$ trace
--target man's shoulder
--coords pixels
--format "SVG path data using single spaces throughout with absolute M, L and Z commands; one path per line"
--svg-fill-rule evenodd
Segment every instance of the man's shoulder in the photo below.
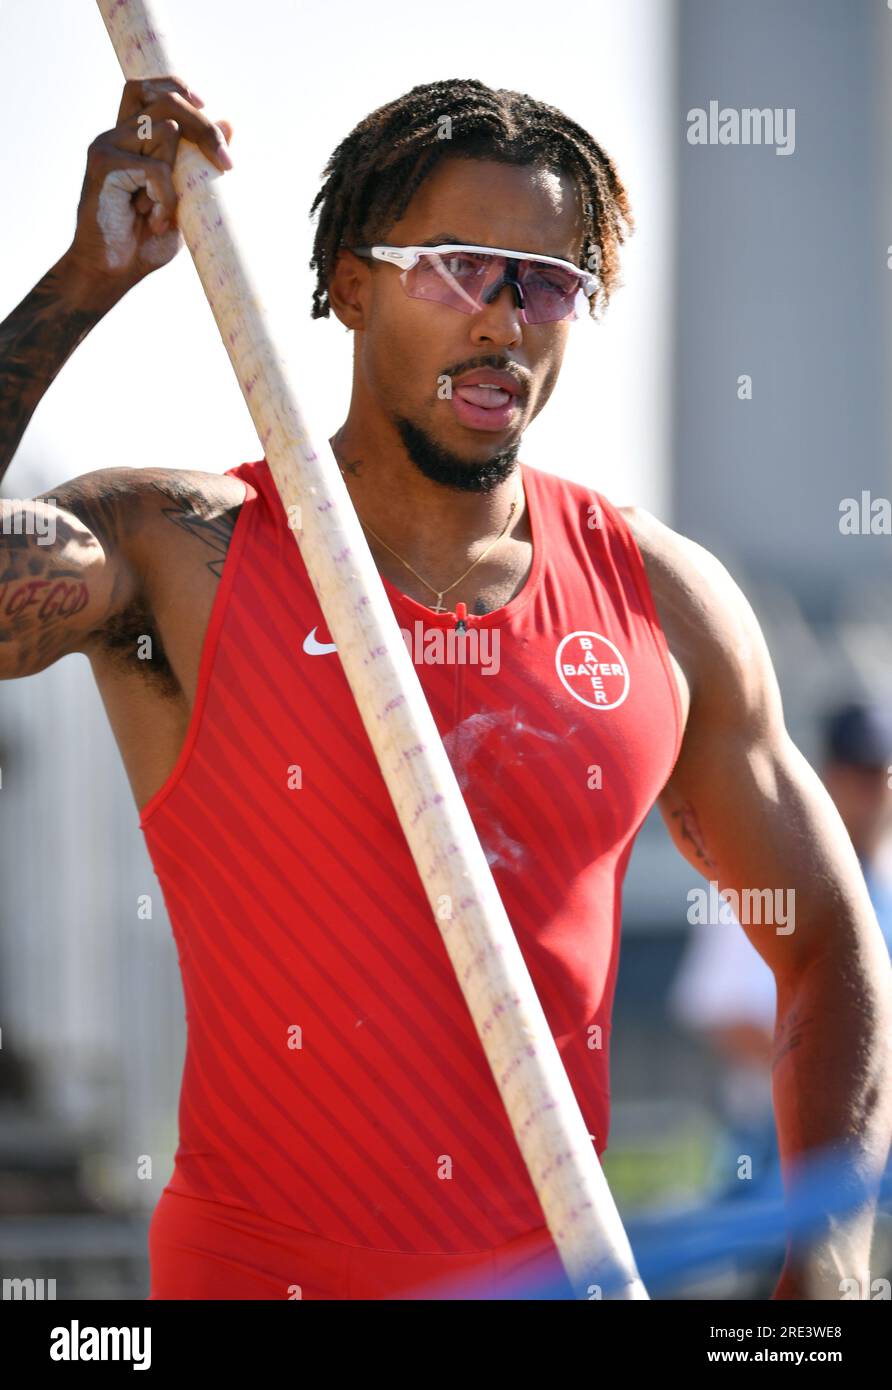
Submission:
M 537 483 L 553 492 L 565 491 L 579 500 L 597 498 L 606 503 L 619 515 L 632 535 L 642 558 L 650 587 L 664 628 L 671 629 L 677 645 L 709 648 L 711 639 L 720 646 L 734 639 L 735 625 L 752 620 L 752 612 L 745 597 L 724 564 L 704 546 L 672 528 L 643 506 L 633 504 L 620 505 L 592 486 L 525 464 L 525 471 L 534 475 Z
M 83 474 L 41 495 L 45 499 L 78 519 L 99 543 L 107 555 L 129 569 L 140 592 L 152 594 L 169 583 L 171 577 L 187 573 L 197 565 L 205 565 L 219 578 L 241 507 L 248 494 L 246 484 L 237 477 L 198 470 L 145 467 L 114 467 Z
M 672 528 L 647 509 L 639 505 L 624 505 L 617 508 L 631 531 L 649 571 L 653 570 L 659 580 L 676 591 L 680 599 L 688 598 L 697 617 L 705 617 L 717 604 L 721 611 L 729 604 L 733 605 L 742 594 L 728 569 L 716 555 L 704 546 Z
M 76 515 L 105 544 L 133 534 L 145 520 L 170 508 L 207 517 L 239 507 L 246 497 L 245 484 L 237 477 L 197 470 L 122 466 L 96 470 L 83 474 L 41 494 L 40 498 Z
M 619 508 L 635 539 L 671 650 L 694 682 L 717 691 L 722 688 L 735 692 L 745 703 L 762 697 L 765 681 L 773 681 L 770 658 L 760 624 L 747 597 L 726 566 L 710 549 L 666 525 L 648 510 L 637 505 Z
M 682 607 L 691 607 L 691 617 L 701 620 L 716 608 L 720 614 L 744 597 L 725 565 L 706 547 L 673 529 L 644 507 L 634 504 L 619 504 L 591 485 L 526 464 L 523 469 L 541 486 L 554 492 L 565 491 L 580 498 L 596 497 L 607 503 L 622 519 L 632 534 L 647 568 L 648 578 L 676 596 Z
M 715 590 L 734 582 L 724 564 L 704 546 L 672 528 L 647 509 L 637 504 L 615 506 L 628 526 L 644 559 L 671 583 L 688 584 L 695 581 L 706 586 L 704 597 L 709 598 Z

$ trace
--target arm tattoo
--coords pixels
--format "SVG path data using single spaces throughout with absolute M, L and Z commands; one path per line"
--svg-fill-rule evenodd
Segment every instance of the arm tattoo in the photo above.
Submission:
M 236 506 L 222 512 L 212 513 L 209 503 L 191 488 L 174 480 L 165 480 L 164 485 L 156 482 L 151 485 L 176 505 L 160 509 L 163 516 L 182 530 L 200 540 L 214 552 L 216 557 L 207 562 L 207 570 L 220 579 L 240 507 Z M 210 514 L 203 515 L 201 509 Z
M 114 476 L 100 473 L 71 481 L 33 500 L 56 504 L 55 543 L 46 547 L 29 534 L 4 534 L 0 546 L 0 643 L 12 644 L 16 652 L 15 670 L 23 675 L 56 658 L 67 647 L 67 622 L 86 608 L 90 600 L 90 585 L 79 562 L 78 550 L 94 547 L 93 536 L 108 556 L 113 554 L 139 525 L 139 515 L 134 505 L 133 471 L 122 469 Z M 104 614 L 93 631 L 99 630 L 109 614 L 117 610 L 128 580 L 123 567 L 116 567 Z M 65 513 L 75 516 L 92 536 L 72 525 Z
M 708 853 L 695 810 L 692 804 L 688 802 L 671 813 L 673 820 L 678 820 L 680 836 L 683 841 L 689 841 L 693 846 L 698 859 L 706 867 L 713 870 L 718 867 Z
M 48 548 L 36 544 L 33 537 L 25 534 L 5 535 L 0 553 L 0 649 L 7 644 L 16 644 L 17 658 L 12 674 L 20 674 L 43 665 L 65 640 L 64 630 L 67 620 L 81 612 L 88 602 L 88 588 L 76 569 L 67 568 L 58 551 L 68 543 L 76 544 L 83 538 L 60 516 L 56 524 L 57 546 Z
M 17 673 L 38 669 L 64 650 L 67 642 L 66 623 L 90 603 L 90 585 L 79 562 L 78 547 L 100 545 L 108 559 L 123 552 L 124 560 L 111 566 L 112 582 L 89 636 L 100 635 L 107 651 L 127 656 L 141 635 L 151 634 L 156 653 L 152 671 L 162 673 L 171 686 L 175 684 L 154 619 L 140 556 L 155 543 L 145 498 L 159 494 L 169 505 L 151 504 L 150 513 L 172 523 L 214 553 L 206 568 L 219 579 L 241 504 L 224 509 L 226 494 L 212 484 L 207 492 L 199 479 L 187 473 L 182 479 L 167 471 L 120 468 L 78 478 L 34 500 L 56 503 L 56 544 L 45 547 L 28 534 L 3 533 L 0 548 L 0 656 L 4 644 L 15 644 Z M 71 515 L 78 519 L 89 535 L 71 523 Z M 142 548 L 133 560 L 135 540 Z M 6 646 L 7 667 L 13 646 Z
M 789 1010 L 779 1025 L 775 1045 L 775 1051 L 772 1063 L 772 1073 L 782 1058 L 802 1044 L 804 1031 L 812 1021 L 811 1015 L 802 1019 L 800 1010 L 795 1007 Z
M 6 471 L 37 405 L 68 358 L 104 314 L 105 309 L 73 307 L 58 266 L 54 266 L 0 325 L 0 481 Z

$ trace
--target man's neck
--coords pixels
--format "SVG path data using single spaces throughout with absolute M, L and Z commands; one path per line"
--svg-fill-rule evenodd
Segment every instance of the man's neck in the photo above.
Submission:
M 392 450 L 385 459 L 356 440 L 346 424 L 329 441 L 377 562 L 381 556 L 386 561 L 378 565 L 388 576 L 395 561 L 385 547 L 378 545 L 370 530 L 433 585 L 450 584 L 509 523 L 500 543 L 493 547 L 492 556 L 481 563 L 490 575 L 501 554 L 507 554 L 511 541 L 529 541 L 529 532 L 519 462 L 510 476 L 487 492 L 462 492 L 429 479 L 408 459 L 402 447 Z

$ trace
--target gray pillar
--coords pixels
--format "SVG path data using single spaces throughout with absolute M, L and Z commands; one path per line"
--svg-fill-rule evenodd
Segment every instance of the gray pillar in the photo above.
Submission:
M 678 130 L 679 226 L 675 525 L 725 559 L 788 584 L 812 616 L 833 611 L 841 585 L 873 578 L 888 583 L 892 539 L 840 534 L 839 506 L 845 496 L 890 496 L 890 425 L 888 353 L 889 288 L 886 249 L 892 241 L 888 130 L 890 117 L 888 46 L 892 12 L 868 0 L 683 0 L 680 13 Z M 688 144 L 688 114 L 692 108 L 708 108 L 712 99 L 722 108 L 792 108 L 795 113 L 795 152 L 784 155 L 767 145 Z M 738 376 L 752 376 L 753 400 L 738 400 Z

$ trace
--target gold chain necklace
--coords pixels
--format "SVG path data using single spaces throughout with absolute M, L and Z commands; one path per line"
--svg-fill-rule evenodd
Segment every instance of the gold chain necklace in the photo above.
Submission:
M 485 557 L 504 536 L 510 524 L 521 498 L 521 488 L 519 479 L 518 493 L 511 505 L 508 518 L 502 531 L 484 550 L 462 575 L 451 584 L 440 590 L 431 585 L 401 556 L 386 543 L 362 518 L 357 511 L 357 516 L 361 523 L 384 548 L 402 563 L 428 589 L 437 596 L 437 604 L 431 611 L 438 613 L 449 611 L 442 607 L 443 596 L 464 580 L 467 576 Z

